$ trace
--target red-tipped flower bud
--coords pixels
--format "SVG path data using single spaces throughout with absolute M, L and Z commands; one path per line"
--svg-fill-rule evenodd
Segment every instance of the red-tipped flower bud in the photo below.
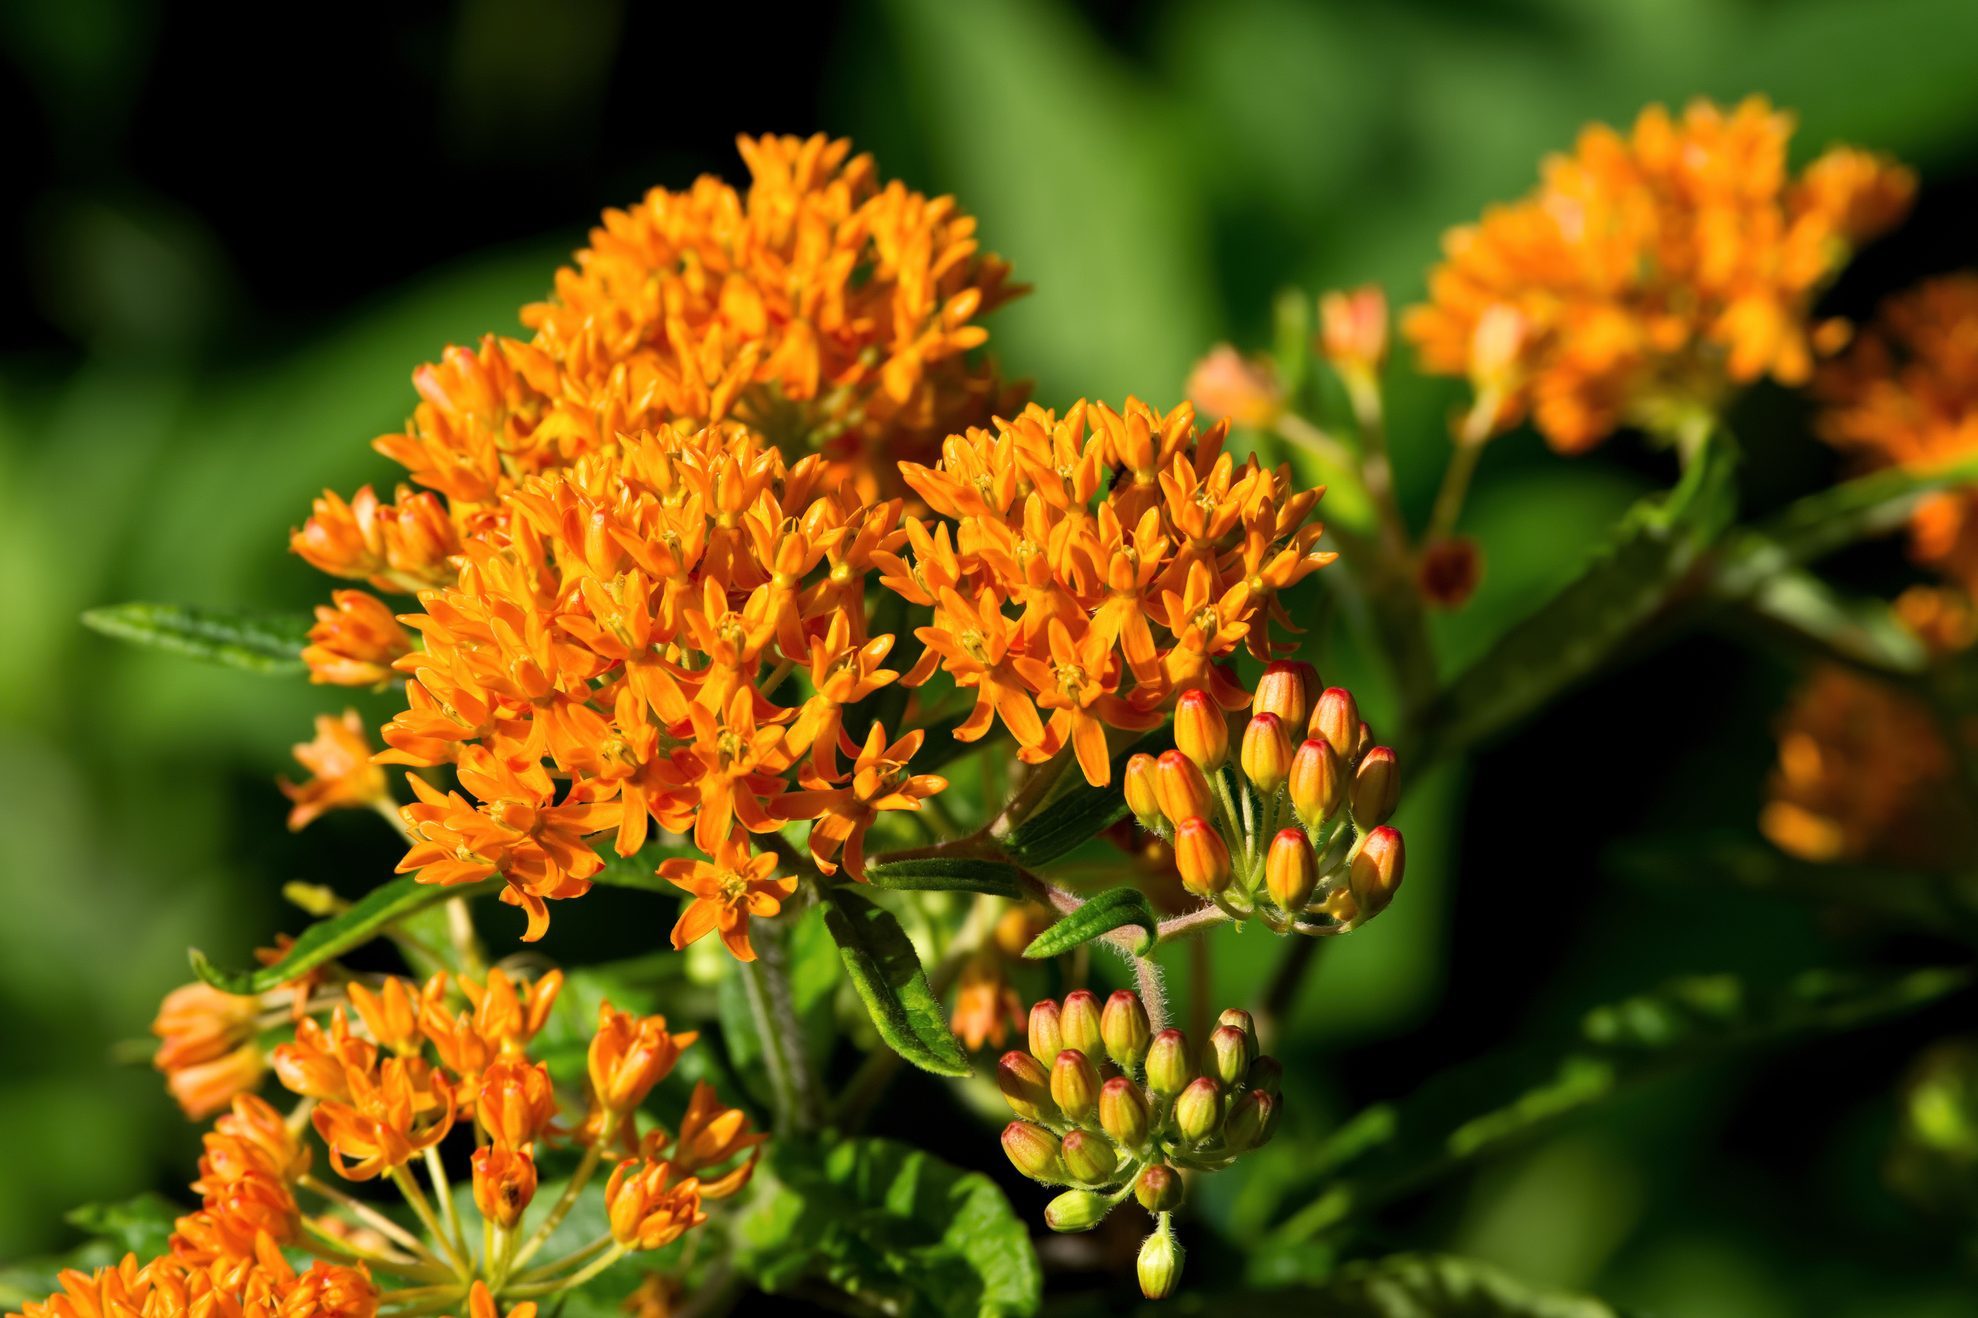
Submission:
M 1088 1130 L 1076 1129 L 1066 1133 L 1061 1145 L 1061 1157 L 1067 1173 L 1075 1181 L 1087 1184 L 1102 1184 L 1109 1180 L 1118 1164 L 1117 1150 L 1106 1136 Z
M 1241 1008 L 1230 1007 L 1222 1010 L 1218 1015 L 1217 1026 L 1228 1026 L 1236 1029 L 1246 1035 L 1254 1049 L 1256 1042 L 1255 1024 L 1251 1013 Z
M 1146 1060 L 1146 1072 L 1149 1088 L 1157 1095 L 1168 1097 L 1179 1094 L 1197 1075 L 1185 1035 L 1181 1030 L 1169 1028 L 1153 1036 Z
M 1346 774 L 1341 759 L 1325 740 L 1314 737 L 1302 743 L 1293 758 L 1289 779 L 1289 792 L 1294 811 L 1301 822 L 1308 828 L 1315 828 L 1335 815 L 1343 803 L 1346 792 Z
M 1316 670 L 1303 662 L 1277 661 L 1268 665 L 1259 681 L 1254 693 L 1251 707 L 1253 715 L 1272 714 L 1287 730 L 1305 728 L 1314 693 L 1319 689 Z
M 1373 830 L 1363 840 L 1351 863 L 1349 874 L 1350 889 L 1358 907 L 1360 920 L 1370 918 L 1386 906 L 1403 879 L 1405 856 L 1401 832 L 1384 825 Z
M 1208 1076 L 1201 1076 L 1191 1082 L 1176 1099 L 1173 1115 L 1176 1129 L 1185 1140 L 1198 1143 L 1212 1136 L 1221 1124 L 1223 1112 L 1223 1093 L 1217 1082 Z
M 1386 823 L 1397 806 L 1400 787 L 1398 762 L 1394 752 L 1388 747 L 1376 746 L 1367 751 L 1356 770 L 1350 793 L 1351 810 L 1356 824 L 1363 829 Z
M 1070 1190 L 1056 1197 L 1046 1207 L 1044 1216 L 1048 1227 L 1055 1232 L 1079 1232 L 1093 1228 L 1107 1215 L 1112 1205 L 1108 1197 L 1088 1190 Z
M 1221 768 L 1227 758 L 1229 738 L 1226 716 L 1206 691 L 1196 687 L 1183 693 L 1176 704 L 1173 728 L 1175 747 L 1205 774 L 1212 773 Z
M 1107 1080 L 1101 1090 L 1099 1105 L 1099 1119 L 1101 1127 L 1115 1142 L 1128 1149 L 1137 1149 L 1144 1145 L 1151 1130 L 1151 1105 L 1137 1084 L 1123 1076 Z
M 1254 1056 L 1252 1043 L 1243 1030 L 1227 1025 L 1220 1025 L 1210 1035 L 1203 1057 L 1203 1072 L 1226 1086 L 1234 1086 L 1244 1077 Z
M 1144 1240 L 1136 1259 L 1136 1275 L 1144 1297 L 1150 1300 L 1161 1300 L 1171 1295 L 1178 1284 L 1182 1272 L 1183 1252 L 1168 1224 L 1163 1222 L 1156 1231 Z
M 1198 896 L 1207 897 L 1220 893 L 1228 887 L 1232 876 L 1230 853 L 1219 832 L 1203 817 L 1188 818 L 1178 825 L 1174 843 L 1175 862 L 1184 886 Z
M 1255 715 L 1246 726 L 1240 750 L 1240 763 L 1245 775 L 1261 794 L 1269 798 L 1285 782 L 1290 771 L 1293 753 L 1286 725 L 1273 713 Z
M 1316 888 L 1318 877 L 1316 853 L 1302 828 L 1286 828 L 1274 837 L 1266 853 L 1265 876 L 1267 889 L 1273 902 L 1286 913 L 1296 915 L 1304 910 Z
M 1162 1163 L 1154 1163 L 1143 1169 L 1136 1180 L 1134 1193 L 1138 1203 L 1149 1213 L 1170 1212 L 1180 1208 L 1184 1198 L 1184 1188 L 1182 1178 L 1176 1170 Z
M 1206 817 L 1213 813 L 1214 805 L 1209 786 L 1201 770 L 1177 749 L 1162 753 L 1157 762 L 1156 786 L 1158 799 L 1162 812 L 1176 827 L 1189 818 Z
M 1107 999 L 1101 1018 L 1101 1033 L 1107 1055 L 1123 1070 L 1130 1072 L 1137 1069 L 1146 1056 L 1151 1038 L 1151 1024 L 1143 1003 L 1136 993 L 1126 990 L 1117 990 Z
M 1090 1120 L 1096 1112 L 1101 1081 L 1096 1066 L 1081 1052 L 1073 1048 L 1061 1051 L 1052 1067 L 1050 1085 L 1051 1095 L 1067 1120 L 1080 1123 Z
M 1123 791 L 1128 808 L 1142 826 L 1151 830 L 1156 829 L 1162 820 L 1157 785 L 1158 766 L 1154 756 L 1143 752 L 1130 756 L 1123 772 Z
M 1006 1100 L 1018 1116 L 1032 1120 L 1051 1121 L 1058 1118 L 1057 1106 L 1050 1095 L 1049 1074 L 1040 1062 L 1025 1052 L 1012 1050 L 1002 1055 L 997 1068 L 997 1083 Z
M 1046 998 L 1034 1003 L 1028 1017 L 1028 1041 L 1030 1052 L 1038 1061 L 1046 1066 L 1053 1065 L 1065 1046 L 1061 1027 L 1061 1010 L 1056 1000 Z
M 1273 1095 L 1254 1089 L 1241 1094 L 1231 1103 L 1224 1125 L 1224 1143 L 1233 1153 L 1261 1146 L 1268 1141 L 1274 1132 L 1282 1100 Z
M 1351 763 L 1355 760 L 1361 720 L 1357 705 L 1352 693 L 1344 688 L 1335 687 L 1324 690 L 1315 706 L 1308 729 L 1308 736 L 1325 740 L 1342 760 Z
M 1025 1176 L 1044 1183 L 1060 1183 L 1065 1179 L 1058 1138 L 1040 1126 L 1021 1120 L 1006 1125 L 1001 1138 L 1002 1146 L 1014 1167 Z
M 1101 1031 L 1101 1007 L 1096 995 L 1090 991 L 1081 989 L 1068 994 L 1063 1001 L 1060 1017 L 1060 1028 L 1064 1048 L 1077 1050 L 1093 1060 L 1102 1056 L 1104 1047 Z

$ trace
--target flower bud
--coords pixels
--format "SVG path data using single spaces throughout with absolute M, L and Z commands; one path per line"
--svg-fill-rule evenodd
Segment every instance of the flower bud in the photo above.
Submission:
M 1346 775 L 1341 759 L 1325 740 L 1315 737 L 1303 742 L 1293 758 L 1289 777 L 1290 797 L 1296 817 L 1308 828 L 1315 828 L 1335 815 L 1343 802 L 1346 791 Z
M 1213 813 L 1214 805 L 1208 783 L 1201 770 L 1178 750 L 1162 752 L 1157 761 L 1156 784 L 1157 796 L 1162 812 L 1172 824 L 1178 826 L 1188 818 L 1207 817 Z
M 690 1177 L 674 1183 L 675 1166 L 664 1160 L 627 1159 L 616 1168 L 606 1185 L 605 1199 L 611 1235 L 620 1245 L 643 1250 L 659 1249 L 673 1242 L 704 1218 L 701 1210 L 702 1196 L 697 1182 Z
M 1006 1100 L 1019 1117 L 1046 1121 L 1055 1120 L 1059 1114 L 1056 1105 L 1050 1094 L 1049 1075 L 1041 1063 L 1027 1053 L 1012 1049 L 1003 1055 L 997 1066 L 997 1082 Z
M 1081 989 L 1068 994 L 1063 1001 L 1060 1018 L 1060 1027 L 1064 1048 L 1077 1050 L 1091 1059 L 1102 1056 L 1104 1046 L 1101 1031 L 1101 1011 L 1098 999 L 1091 991 Z
M 1386 355 L 1388 314 L 1386 298 L 1380 286 L 1369 284 L 1349 291 L 1329 292 L 1322 295 L 1319 303 L 1321 322 L 1319 345 L 1321 353 L 1341 371 L 1355 371 L 1370 374 L 1378 371 Z
M 1282 1064 L 1276 1058 L 1267 1055 L 1258 1057 L 1251 1065 L 1245 1080 L 1249 1087 L 1275 1096 L 1280 1092 L 1283 1072 Z
M 1044 1216 L 1046 1224 L 1051 1230 L 1059 1232 L 1078 1232 L 1088 1230 L 1097 1225 L 1109 1212 L 1111 1205 L 1108 1197 L 1091 1191 L 1074 1189 L 1061 1194 L 1047 1205 Z
M 1225 1146 L 1234 1153 L 1261 1146 L 1268 1141 L 1274 1132 L 1281 1100 L 1273 1095 L 1254 1089 L 1241 1094 L 1231 1103 L 1224 1127 Z
M 1293 751 L 1283 722 L 1275 715 L 1267 712 L 1253 717 L 1246 726 L 1240 750 L 1240 763 L 1245 775 L 1263 796 L 1269 797 L 1286 781 L 1293 758 Z
M 1244 1034 L 1249 1040 L 1254 1051 L 1256 1043 L 1255 1021 L 1250 1013 L 1244 1009 L 1232 1007 L 1220 1011 L 1216 1025 L 1235 1028 Z
M 1137 1069 L 1146 1056 L 1151 1038 L 1151 1024 L 1143 1003 L 1136 993 L 1126 990 L 1117 990 L 1107 999 L 1101 1018 L 1101 1033 L 1107 1055 L 1123 1070 L 1130 1072 Z
M 1061 1183 L 1065 1178 L 1058 1139 L 1045 1128 L 1027 1121 L 1018 1120 L 1006 1126 L 1001 1137 L 1002 1147 L 1015 1168 L 1028 1178 L 1046 1183 Z
M 481 1125 L 495 1144 L 515 1149 L 535 1139 L 556 1114 L 556 1100 L 546 1065 L 503 1060 L 494 1062 L 483 1071 L 477 1095 L 476 1111 Z
M 1183 1252 L 1166 1222 L 1143 1242 L 1136 1260 L 1136 1273 L 1144 1297 L 1150 1300 L 1161 1300 L 1172 1294 L 1179 1281 L 1182 1272 Z
M 472 1194 L 478 1210 L 485 1219 L 501 1228 L 511 1228 L 518 1222 L 535 1196 L 538 1180 L 531 1149 L 488 1145 L 476 1150 L 472 1159 Z
M 1352 764 L 1355 756 L 1361 720 L 1356 701 L 1351 692 L 1344 688 L 1335 687 L 1324 690 L 1316 703 L 1308 727 L 1308 736 L 1324 740 L 1342 760 Z
M 1126 764 L 1123 775 L 1123 791 L 1128 808 L 1140 824 L 1151 831 L 1156 829 L 1162 819 L 1157 788 L 1158 767 L 1154 756 L 1145 752 L 1132 755 Z
M 1426 603 L 1434 607 L 1453 610 L 1462 607 L 1475 591 L 1481 577 L 1481 554 L 1476 541 L 1467 537 L 1455 537 L 1434 542 L 1424 548 L 1417 566 L 1416 585 Z
M 1099 1102 L 1099 1120 L 1102 1129 L 1118 1144 L 1130 1150 L 1142 1147 L 1150 1134 L 1152 1114 L 1150 1104 L 1138 1085 L 1126 1077 L 1115 1077 L 1105 1082 L 1101 1090 Z
M 670 1072 L 682 1050 L 697 1038 L 697 1033 L 670 1034 L 663 1016 L 638 1017 L 615 1010 L 608 1002 L 600 1005 L 598 1026 L 588 1049 L 588 1068 L 594 1094 L 605 1111 L 623 1114 L 640 1105 L 655 1085 Z
M 1223 1112 L 1223 1095 L 1219 1084 L 1209 1076 L 1201 1076 L 1191 1082 L 1176 1099 L 1174 1117 L 1176 1128 L 1183 1138 L 1191 1142 L 1200 1142 L 1212 1136 L 1221 1123 Z
M 1361 919 L 1370 918 L 1384 908 L 1402 882 L 1405 861 L 1403 840 L 1400 831 L 1384 825 L 1372 830 L 1363 840 L 1349 870 L 1349 885 Z
M 1385 823 L 1396 808 L 1400 788 L 1398 762 L 1391 748 L 1377 746 L 1367 751 L 1356 770 L 1350 794 L 1351 810 L 1356 824 L 1362 828 L 1370 828 Z
M 1067 1048 L 1059 1054 L 1052 1068 L 1050 1082 L 1051 1095 L 1067 1120 L 1082 1123 L 1091 1119 L 1097 1109 L 1100 1078 L 1096 1067 L 1081 1051 Z
M 1149 1088 L 1157 1095 L 1168 1097 L 1179 1094 L 1197 1074 L 1189 1052 L 1188 1041 L 1181 1030 L 1169 1028 L 1153 1036 L 1146 1060 L 1146 1071 Z
M 1153 1163 L 1142 1170 L 1136 1180 L 1134 1192 L 1137 1202 L 1149 1213 L 1170 1212 L 1180 1208 L 1184 1198 L 1184 1188 L 1182 1178 L 1176 1170 L 1164 1163 Z
M 1316 853 L 1302 828 L 1286 828 L 1274 837 L 1266 853 L 1265 876 L 1267 889 L 1273 902 L 1287 914 L 1296 915 L 1304 910 L 1316 888 L 1318 877 Z
M 1250 1042 L 1240 1029 L 1225 1025 L 1218 1027 L 1211 1033 L 1203 1055 L 1203 1073 L 1226 1086 L 1233 1086 L 1243 1078 L 1254 1056 Z
M 1227 419 L 1234 426 L 1267 429 L 1273 425 L 1284 408 L 1285 393 L 1270 357 L 1246 358 L 1226 342 L 1215 347 L 1192 368 L 1184 390 L 1186 396 L 1205 418 Z
M 1178 825 L 1174 845 L 1175 862 L 1184 886 L 1198 896 L 1207 897 L 1220 893 L 1228 887 L 1232 876 L 1230 853 L 1219 832 L 1203 817 L 1188 818 Z
M 1309 664 L 1289 661 L 1275 661 L 1267 666 L 1254 692 L 1251 706 L 1253 716 L 1270 714 L 1277 718 L 1285 729 L 1304 729 L 1309 712 L 1312 695 L 1318 688 L 1316 671 Z
M 1064 1047 L 1061 1023 L 1061 1010 L 1056 1000 L 1046 998 L 1034 1003 L 1028 1016 L 1028 1043 L 1031 1054 L 1045 1066 L 1052 1065 Z
M 1225 715 L 1205 689 L 1195 688 L 1183 693 L 1176 704 L 1173 727 L 1175 747 L 1206 775 L 1219 770 L 1227 759 L 1229 736 Z
M 1110 1178 L 1118 1164 L 1117 1150 L 1105 1136 L 1088 1130 L 1076 1129 L 1066 1133 L 1061 1145 L 1061 1157 L 1067 1173 L 1075 1181 L 1088 1184 L 1103 1184 Z

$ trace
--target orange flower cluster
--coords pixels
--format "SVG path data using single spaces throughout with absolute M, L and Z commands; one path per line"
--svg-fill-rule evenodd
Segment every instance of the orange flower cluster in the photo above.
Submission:
M 1681 416 L 1713 407 L 1727 387 L 1767 376 L 1792 386 L 1808 380 L 1816 351 L 1837 346 L 1845 327 L 1811 324 L 1811 303 L 1859 244 L 1890 228 L 1904 213 L 1915 187 L 1913 175 L 1885 158 L 1847 147 L 1832 148 L 1795 176 L 1786 164 L 1792 119 L 1753 97 L 1729 110 L 1698 100 L 1678 119 L 1658 105 L 1643 111 L 1627 136 L 1600 124 L 1585 128 L 1573 153 L 1547 159 L 1538 189 L 1520 202 L 1489 209 L 1478 224 L 1456 228 L 1445 238 L 1445 262 L 1432 273 L 1429 304 L 1412 310 L 1403 325 L 1428 371 L 1471 377 L 1480 395 L 1468 439 L 1477 440 L 1530 415 L 1554 448 L 1582 452 L 1624 422 L 1665 428 Z
M 1081 401 L 1062 417 L 1033 405 L 1012 420 L 948 438 L 936 465 L 901 464 L 907 483 L 944 522 L 907 519 L 908 553 L 875 553 L 884 584 L 912 603 L 933 608 L 933 624 L 915 633 L 927 648 L 905 681 L 923 683 L 938 669 L 977 693 L 974 713 L 954 733 L 962 741 L 980 738 L 998 717 L 1016 738 L 1023 761 L 1042 762 L 1069 746 L 1092 785 L 1110 780 L 1105 728 L 1150 729 L 1179 693 L 1202 688 L 1232 710 L 1249 699 L 1222 662 L 1242 646 L 1267 659 L 1273 651 L 1266 624 L 1291 625 L 1277 596 L 1333 557 L 1314 550 L 1322 528 L 1309 520 L 1320 492 L 1295 490 L 1288 468 L 1264 469 L 1252 458 L 1240 463 L 1223 450 L 1224 424 L 1199 433 L 1187 404 L 1164 414 L 1131 399 L 1122 411 Z
M 116 1265 L 88 1273 L 68 1269 L 60 1275 L 61 1290 L 42 1302 L 24 1304 L 19 1318 L 372 1318 L 378 1312 L 379 1294 L 365 1269 L 317 1261 L 300 1274 L 271 1243 L 247 1260 L 207 1267 L 190 1266 L 170 1254 L 141 1264 L 133 1253 Z
M 856 873 L 861 836 L 879 811 L 913 808 L 945 782 L 904 772 L 920 734 L 890 744 L 876 726 L 862 750 L 844 734 L 841 710 L 897 679 L 884 665 L 893 637 L 868 635 L 863 590 L 867 571 L 883 548 L 901 543 L 899 501 L 864 502 L 813 453 L 790 465 L 753 430 L 729 422 L 693 432 L 664 425 L 528 482 L 503 499 L 510 536 L 468 543 L 458 583 L 424 595 L 425 614 L 410 619 L 425 647 L 398 662 L 409 673 L 408 708 L 384 727 L 384 761 L 427 766 L 453 762 L 461 791 L 443 792 L 414 776 L 418 801 L 402 812 L 415 841 L 400 866 L 426 882 L 457 885 L 502 876 L 505 900 L 528 912 L 527 940 L 546 931 L 548 900 L 581 895 L 604 863 L 586 839 L 610 831 L 620 856 L 637 852 L 654 824 L 691 835 L 712 862 L 668 867 L 665 876 L 696 895 L 675 941 L 719 928 L 731 951 L 748 958 L 747 917 L 774 914 L 793 886 L 750 857 L 744 835 L 775 830 L 788 820 L 814 819 L 812 848 L 826 871 L 840 848 Z
M 420 401 L 404 431 L 374 442 L 422 489 L 401 486 L 387 504 L 368 486 L 348 501 L 326 493 L 291 542 L 296 552 L 327 573 L 405 594 L 450 584 L 464 549 L 476 540 L 505 540 L 510 512 L 503 499 L 531 479 L 613 446 L 618 436 L 670 424 L 691 430 L 733 421 L 754 429 L 764 446 L 824 455 L 832 482 L 851 480 L 869 498 L 891 482 L 892 460 L 1016 400 L 974 351 L 987 340 L 978 318 L 1018 293 L 1002 260 L 981 252 L 974 223 L 949 197 L 931 198 L 879 178 L 871 158 L 821 136 L 739 139 L 753 181 L 745 193 L 707 176 L 682 193 L 656 188 L 632 209 L 608 211 L 573 265 L 557 272 L 552 297 L 522 310 L 529 340 L 488 337 L 476 348 L 454 347 L 413 375 Z M 361 592 L 342 592 L 311 638 L 309 662 L 318 681 L 376 683 L 402 639 L 376 617 L 384 610 Z
M 1885 303 L 1874 321 L 1844 356 L 1825 365 L 1816 380 L 1816 392 L 1825 405 L 1818 430 L 1831 444 L 1862 456 L 1870 465 L 1924 468 L 1978 455 L 1978 274 L 1965 273 L 1934 279 Z M 1913 547 L 1918 559 L 1948 574 L 1969 592 L 1978 593 L 1978 491 L 1940 493 L 1925 501 L 1912 517 Z
M 150 1028 L 160 1041 L 152 1065 L 166 1076 L 168 1090 L 189 1119 L 202 1120 L 226 1108 L 233 1098 L 258 1084 L 269 1063 L 260 1040 L 261 1031 L 286 1017 L 300 1021 L 309 1009 L 311 997 L 320 980 L 320 971 L 312 971 L 259 995 L 242 996 L 225 993 L 200 981 L 178 987 L 165 996 Z M 271 948 L 258 949 L 255 956 L 264 964 L 275 964 L 285 955 L 291 940 L 283 937 Z
M 295 759 L 311 774 L 309 780 L 299 785 L 284 779 L 278 783 L 292 804 L 287 827 L 296 832 L 333 809 L 370 808 L 390 800 L 384 772 L 372 762 L 372 752 L 363 721 L 355 710 L 348 710 L 339 718 L 327 715 L 317 716 L 315 739 L 292 748 Z

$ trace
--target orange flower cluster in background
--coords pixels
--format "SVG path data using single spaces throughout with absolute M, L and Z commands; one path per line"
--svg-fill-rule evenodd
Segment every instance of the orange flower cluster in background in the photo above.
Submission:
M 299 1274 L 277 1247 L 230 1267 L 191 1267 L 169 1254 L 143 1263 L 130 1253 L 118 1264 L 89 1273 L 69 1269 L 60 1275 L 61 1290 L 42 1302 L 24 1304 L 21 1318 L 185 1318 L 240 1315 L 296 1315 L 311 1318 L 370 1318 L 378 1312 L 379 1294 L 366 1269 L 316 1261 Z
M 914 604 L 933 608 L 932 625 L 915 632 L 926 650 L 904 681 L 919 685 L 939 669 L 976 694 L 974 712 L 954 733 L 962 741 L 980 738 L 998 718 L 1013 734 L 1024 762 L 1039 763 L 1070 747 L 1090 784 L 1105 785 L 1110 774 L 1105 728 L 1144 729 L 1157 725 L 1180 693 L 1201 688 L 1230 710 L 1249 701 L 1225 665 L 1240 647 L 1263 659 L 1273 655 L 1270 622 L 1294 630 L 1277 596 L 1334 557 L 1314 548 L 1323 528 L 1310 520 L 1321 491 L 1296 489 L 1288 467 L 1271 470 L 1223 451 L 1224 424 L 1199 433 L 1187 404 L 1164 414 L 1131 399 L 1122 411 L 1081 401 L 1062 416 L 1033 405 L 1013 419 L 948 438 L 935 465 L 901 464 L 906 482 L 943 521 L 907 518 L 908 553 L 876 553 L 884 584 Z
M 387 503 L 369 486 L 348 500 L 326 493 L 291 544 L 322 571 L 401 594 L 449 585 L 466 545 L 508 538 L 508 496 L 530 479 L 612 446 L 618 437 L 670 424 L 692 430 L 732 421 L 750 427 L 767 447 L 823 455 L 827 480 L 851 482 L 868 498 L 890 483 L 894 458 L 923 452 L 942 436 L 1018 399 L 973 350 L 987 338 L 977 318 L 1019 293 L 1004 262 L 980 250 L 973 221 L 949 197 L 932 198 L 877 178 L 872 159 L 822 135 L 739 139 L 753 181 L 745 193 L 707 176 L 683 193 L 654 188 L 635 208 L 609 211 L 573 265 L 558 272 L 550 299 L 523 309 L 528 340 L 490 336 L 475 347 L 453 347 L 413 376 L 421 400 L 404 431 L 375 441 L 410 476 Z M 336 608 L 321 610 L 308 657 L 315 680 L 362 685 L 379 681 L 404 642 L 383 608 L 341 591 Z
M 1555 449 L 1584 451 L 1624 422 L 1662 430 L 1717 402 L 1728 387 L 1767 377 L 1792 386 L 1808 381 L 1816 353 L 1840 345 L 1846 326 L 1812 322 L 1812 302 L 1858 245 L 1891 227 L 1904 214 L 1915 186 L 1912 173 L 1881 156 L 1846 147 L 1831 148 L 1795 175 L 1786 161 L 1793 120 L 1755 96 L 1729 110 L 1698 100 L 1678 119 L 1658 105 L 1644 111 L 1626 136 L 1602 124 L 1584 130 L 1573 153 L 1547 159 L 1538 189 L 1521 201 L 1488 209 L 1479 223 L 1453 229 L 1445 239 L 1445 261 L 1432 272 L 1429 304 L 1413 309 L 1403 323 L 1428 372 L 1470 377 L 1479 402 L 1464 438 L 1474 441 L 1530 416 Z
M 1874 320 L 1844 356 L 1824 365 L 1816 380 L 1816 393 L 1825 405 L 1818 422 L 1823 438 L 1875 466 L 1926 468 L 1958 459 L 1978 458 L 1978 274 L 1962 273 L 1935 279 L 1885 302 Z M 1958 581 L 1969 592 L 1978 593 L 1978 492 L 1965 490 L 1938 494 L 1926 500 L 1912 518 L 1913 546 L 1917 558 Z

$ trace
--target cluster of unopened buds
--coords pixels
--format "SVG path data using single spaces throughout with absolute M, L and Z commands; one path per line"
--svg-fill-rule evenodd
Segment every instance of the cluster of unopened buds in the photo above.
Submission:
M 1131 1196 L 1156 1220 L 1156 1229 L 1142 1245 L 1136 1266 L 1144 1295 L 1154 1300 L 1169 1295 L 1179 1280 L 1182 1254 L 1171 1227 L 1171 1215 L 1184 1201 L 1183 1171 L 1216 1172 L 1273 1138 L 1282 1110 L 1281 1065 L 1260 1053 L 1251 1016 L 1237 1008 L 1224 1011 L 1199 1054 L 1181 1030 L 1154 1031 L 1143 1001 L 1131 991 L 1115 991 L 1102 1007 L 1095 993 L 1079 989 L 1060 1002 L 1044 999 L 1031 1007 L 1027 1051 L 1011 1050 L 998 1062 L 998 1085 L 1018 1118 L 1005 1128 L 1001 1144 L 1018 1171 L 1043 1184 L 1069 1186 L 1045 1209 L 1046 1224 L 1060 1232 L 1088 1231 Z
M 1141 825 L 1171 844 L 1183 885 L 1239 922 L 1255 915 L 1274 930 L 1318 936 L 1350 931 L 1386 908 L 1404 876 L 1404 848 L 1401 833 L 1386 823 L 1397 807 L 1400 779 L 1396 752 L 1375 742 L 1350 690 L 1323 687 L 1309 664 L 1275 661 L 1259 680 L 1234 756 L 1228 717 L 1204 691 L 1189 691 L 1176 704 L 1173 750 L 1130 757 L 1123 786 L 1129 808 Z

